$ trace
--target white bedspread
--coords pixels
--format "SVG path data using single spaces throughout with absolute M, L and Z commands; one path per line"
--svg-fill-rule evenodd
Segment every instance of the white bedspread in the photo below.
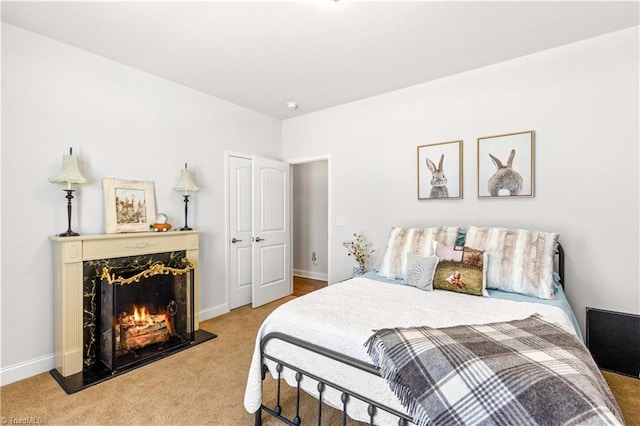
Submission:
M 261 378 L 260 341 L 266 334 L 277 331 L 287 334 L 366 362 L 372 363 L 363 345 L 375 330 L 383 328 L 419 326 L 442 327 L 466 324 L 477 324 L 522 319 L 536 313 L 543 315 L 575 334 L 571 321 L 566 313 L 559 307 L 535 303 L 521 302 L 474 296 L 439 290 L 425 292 L 413 287 L 383 283 L 363 277 L 358 277 L 326 288 L 288 302 L 272 312 L 262 325 L 258 333 L 245 393 L 244 405 L 247 411 L 253 413 L 261 406 Z M 265 350 L 269 354 L 371 398 L 401 412 L 406 412 L 383 379 L 352 368 L 345 368 L 338 363 L 297 348 L 278 340 L 268 342 Z M 368 421 L 367 406 L 352 400 L 349 404 L 348 413 L 350 417 L 362 421 Z M 326 402 L 335 407 L 341 407 L 340 393 L 328 388 L 323 397 Z M 397 418 L 379 412 L 376 416 L 376 424 L 397 424 Z M 301 384 L 303 389 L 313 395 L 317 395 L 316 382 L 305 378 Z M 294 373 L 285 368 L 283 376 L 290 385 L 295 386 Z M 267 362 L 271 372 L 275 371 L 273 363 Z

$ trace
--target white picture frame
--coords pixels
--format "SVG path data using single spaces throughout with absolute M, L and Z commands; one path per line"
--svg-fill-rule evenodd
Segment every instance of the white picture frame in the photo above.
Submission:
M 112 178 L 103 178 L 103 190 L 105 210 L 105 233 L 145 232 L 150 230 L 150 226 L 155 220 L 156 215 L 154 185 L 153 181 L 140 181 Z

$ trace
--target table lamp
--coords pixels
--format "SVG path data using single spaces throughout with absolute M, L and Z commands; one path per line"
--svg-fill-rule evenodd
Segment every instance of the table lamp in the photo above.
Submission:
M 63 159 L 61 168 L 57 174 L 49 178 L 49 182 L 54 183 L 66 183 L 67 188 L 63 190 L 67 193 L 66 198 L 68 200 L 67 204 L 68 226 L 67 231 L 57 235 L 61 237 L 76 236 L 80 235 L 71 229 L 71 218 L 73 193 L 72 184 L 83 184 L 88 182 L 79 170 L 77 157 L 72 154 L 72 148 L 70 148 L 68 155 L 63 155 Z
M 174 190 L 183 193 L 184 201 L 185 223 L 184 227 L 179 229 L 180 231 L 193 230 L 188 226 L 187 221 L 188 211 L 189 193 L 198 191 L 199 189 L 195 184 L 192 179 L 190 170 L 187 167 L 187 163 L 185 163 L 185 167 L 181 170 L 180 179 L 176 186 L 175 185 Z

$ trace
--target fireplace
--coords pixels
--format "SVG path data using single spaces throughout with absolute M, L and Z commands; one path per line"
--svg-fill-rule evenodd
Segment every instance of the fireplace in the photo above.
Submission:
M 192 338 L 193 316 L 191 276 L 193 267 L 188 258 L 184 257 L 180 260 L 183 267 L 170 267 L 159 261 L 140 271 L 136 269 L 126 271 L 121 275 L 117 275 L 107 267 L 103 267 L 100 277 L 100 295 L 99 344 L 100 362 L 112 371 L 117 371 L 140 363 L 182 346 L 189 345 Z
M 92 235 L 73 237 L 51 237 L 54 246 L 55 308 L 55 320 L 56 368 L 50 372 L 67 393 L 72 393 L 217 336 L 199 329 L 198 318 L 198 231 L 181 232 Z

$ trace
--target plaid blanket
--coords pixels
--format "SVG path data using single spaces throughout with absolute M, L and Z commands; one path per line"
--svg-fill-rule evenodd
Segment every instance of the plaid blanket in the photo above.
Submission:
M 379 330 L 366 341 L 365 347 L 391 388 L 418 425 L 575 425 L 579 424 L 598 425 L 624 424 L 618 405 L 586 348 L 576 337 L 537 314 L 521 320 L 481 325 L 459 326 L 437 329 L 426 327 L 399 328 Z

